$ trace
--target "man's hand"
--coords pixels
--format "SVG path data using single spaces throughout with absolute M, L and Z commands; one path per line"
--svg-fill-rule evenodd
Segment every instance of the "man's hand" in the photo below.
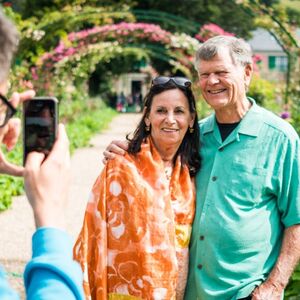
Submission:
M 64 229 L 65 225 L 65 212 L 67 203 L 69 183 L 70 173 L 70 164 L 69 143 L 68 138 L 63 125 L 61 123 L 58 129 L 58 136 L 52 150 L 46 159 L 44 153 L 33 152 L 29 153 L 26 160 L 24 177 L 26 194 L 34 212 L 35 223 L 37 228 L 44 226 L 51 227 L 56 227 Z
M 286 286 L 296 266 L 298 265 L 300 257 L 300 225 L 296 224 L 291 226 L 284 229 L 282 245 L 281 248 L 280 253 L 274 266 L 265 282 L 264 282 L 254 290 L 252 299 L 255 300 L 269 299 L 276 300 L 280 300 Z
M 274 284 L 270 283 L 267 281 L 266 281 L 263 283 L 254 290 L 252 294 L 252 300 L 270 300 L 268 299 L 277 300 L 282 300 L 283 288 Z
M 104 165 L 109 160 L 114 159 L 116 155 L 125 155 L 126 152 L 128 148 L 128 143 L 129 142 L 125 141 L 114 140 L 108 145 L 103 153 L 104 157 L 102 161 Z
M 11 118 L 8 122 L 4 127 L 0 128 L 0 143 L 4 144 L 8 151 L 12 150 L 16 144 L 21 130 L 21 124 L 20 120 L 16 118 Z M 20 166 L 15 165 L 8 162 L 0 148 L 0 173 L 15 176 L 23 176 L 24 168 Z M 35 93 L 33 90 L 29 90 L 22 93 L 13 93 L 10 101 L 12 105 L 16 108 L 21 102 L 25 101 L 34 97 Z

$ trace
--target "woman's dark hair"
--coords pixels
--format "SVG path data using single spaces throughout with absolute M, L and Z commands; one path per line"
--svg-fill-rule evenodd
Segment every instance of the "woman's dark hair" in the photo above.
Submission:
M 141 149 L 141 145 L 144 140 L 150 135 L 150 131 L 146 131 L 145 117 L 149 115 L 151 108 L 154 96 L 155 96 L 167 90 L 178 89 L 182 91 L 188 100 L 189 107 L 190 113 L 195 113 L 195 120 L 193 126 L 194 131 L 192 133 L 188 129 L 181 144 L 177 152 L 174 157 L 174 163 L 176 160 L 178 155 L 180 155 L 182 165 L 187 165 L 189 169 L 191 176 L 195 176 L 200 167 L 200 133 L 196 108 L 195 98 L 192 91 L 190 87 L 183 87 L 178 85 L 171 80 L 165 84 L 152 85 L 149 92 L 144 99 L 144 104 L 145 110 L 142 118 L 133 134 L 133 138 L 129 138 L 129 135 L 126 136 L 127 140 L 129 141 L 128 152 L 132 154 L 138 153 Z

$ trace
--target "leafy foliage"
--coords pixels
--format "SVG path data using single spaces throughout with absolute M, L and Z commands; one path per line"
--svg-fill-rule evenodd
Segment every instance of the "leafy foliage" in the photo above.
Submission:
M 212 1 L 202 0 L 189 0 L 188 2 L 184 0 L 177 0 L 176 5 L 170 4 L 170 0 L 162 0 L 158 1 L 154 0 L 139 0 L 134 7 L 134 9 L 155 10 L 166 12 L 179 16 L 184 17 L 189 20 L 196 22 L 201 25 L 211 23 L 219 24 L 224 30 L 232 32 L 239 36 L 246 38 L 250 36 L 250 31 L 255 28 L 254 20 L 248 16 L 242 7 L 232 0 L 227 1 L 225 6 L 223 0 L 216 0 Z M 190 31 L 185 33 L 191 33 Z
M 278 85 L 275 85 L 275 84 L 260 77 L 259 75 L 255 74 L 252 79 L 249 90 L 247 94 L 250 97 L 254 98 L 258 104 L 274 112 L 279 113 L 281 109 L 281 103 L 275 101 L 278 94 L 280 94 L 280 90 L 278 89 Z
M 57 87 L 65 88 L 68 83 L 76 85 L 76 81 L 84 82 L 95 70 L 97 65 L 110 65 L 111 69 L 107 68 L 105 73 L 108 77 L 114 74 L 119 74 L 125 68 L 121 67 L 119 71 L 110 62 L 120 57 L 126 58 L 123 65 L 127 66 L 134 58 L 135 62 L 144 60 L 151 64 L 153 57 L 162 59 L 167 61 L 173 72 L 179 70 L 188 76 L 192 75 L 193 69 L 193 64 L 192 55 L 199 45 L 197 40 L 184 34 L 173 34 L 164 30 L 159 25 L 140 23 L 127 23 L 123 22 L 118 24 L 101 26 L 96 26 L 91 29 L 87 29 L 77 32 L 72 32 L 68 34 L 66 39 L 60 41 L 57 47 L 52 51 L 44 54 L 37 62 L 37 67 L 34 71 L 35 84 L 40 88 L 57 92 Z
M 286 289 L 285 294 L 285 298 L 286 300 L 290 299 L 292 300 L 296 300 L 300 298 L 300 263 L 294 272 Z
M 241 2 L 245 8 L 249 10 L 251 14 L 255 17 L 257 25 L 265 28 L 270 31 L 279 43 L 287 55 L 288 59 L 288 63 L 287 82 L 285 94 L 285 102 L 291 104 L 292 110 L 293 123 L 299 134 L 300 130 L 300 120 L 299 116 L 300 108 L 300 75 L 299 77 L 300 62 L 299 58 L 300 52 L 300 44 L 296 37 L 294 25 L 296 24 L 290 22 L 289 16 L 285 5 L 281 3 L 274 5 L 264 5 L 263 1 L 255 0 L 244 0 L 239 2 Z

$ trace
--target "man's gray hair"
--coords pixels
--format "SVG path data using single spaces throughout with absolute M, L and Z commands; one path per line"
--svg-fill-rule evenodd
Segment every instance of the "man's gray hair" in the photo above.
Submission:
M 0 8 L 0 84 L 6 80 L 7 80 L 13 56 L 17 50 L 19 39 L 19 35 L 17 30 L 14 24 L 6 17 Z
M 200 60 L 208 61 L 212 59 L 216 55 L 225 48 L 229 49 L 229 53 L 231 57 L 234 64 L 244 66 L 252 64 L 252 51 L 250 45 L 242 39 L 231 36 L 224 36 L 220 35 L 209 39 L 200 46 L 196 53 L 195 58 L 195 67 L 198 72 L 199 64 Z

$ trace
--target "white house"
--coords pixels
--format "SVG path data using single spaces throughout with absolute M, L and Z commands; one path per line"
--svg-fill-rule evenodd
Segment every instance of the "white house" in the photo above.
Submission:
M 272 80 L 284 80 L 286 77 L 288 62 L 287 56 L 273 35 L 268 31 L 264 29 L 260 28 L 253 32 L 253 37 L 248 41 L 252 48 L 254 54 L 258 54 L 262 60 L 259 64 L 260 72 L 261 76 L 267 79 Z M 300 40 L 300 29 L 297 29 L 297 35 Z

